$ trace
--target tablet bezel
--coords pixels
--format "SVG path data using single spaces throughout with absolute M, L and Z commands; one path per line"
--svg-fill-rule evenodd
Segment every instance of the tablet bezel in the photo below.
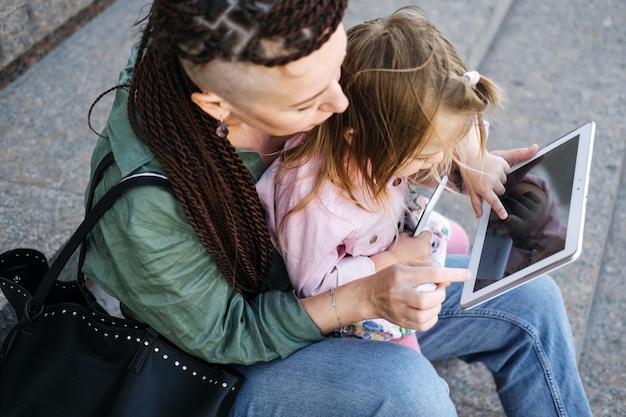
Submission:
M 574 138 L 580 136 L 578 143 L 567 223 L 565 245 L 563 249 L 537 262 L 501 279 L 475 291 L 476 274 L 479 265 L 491 210 L 489 203 L 483 202 L 483 213 L 478 223 L 468 266 L 472 274 L 472 278 L 464 283 L 460 306 L 465 309 L 469 309 L 507 292 L 527 282 L 532 279 L 573 261 L 579 256 L 582 250 L 582 240 L 591 161 L 595 131 L 595 122 L 589 122 L 562 137 L 539 150 L 535 156 L 529 160 L 511 167 L 511 172 L 516 171 Z

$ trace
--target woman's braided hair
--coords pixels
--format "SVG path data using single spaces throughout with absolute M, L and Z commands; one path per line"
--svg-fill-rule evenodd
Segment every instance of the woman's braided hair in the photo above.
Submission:
M 246 61 L 265 66 L 280 66 L 308 55 L 323 46 L 341 22 L 348 0 L 154 0 L 146 28 L 143 33 L 130 87 L 128 105 L 129 118 L 134 131 L 149 148 L 164 168 L 177 198 L 201 243 L 213 257 L 220 271 L 233 287 L 249 298 L 257 294 L 272 264 L 273 250 L 265 220 L 263 208 L 256 192 L 253 179 L 228 139 L 216 135 L 217 121 L 202 111 L 190 99 L 191 93 L 200 90 L 185 73 L 179 58 L 202 64 L 218 57 L 228 60 Z

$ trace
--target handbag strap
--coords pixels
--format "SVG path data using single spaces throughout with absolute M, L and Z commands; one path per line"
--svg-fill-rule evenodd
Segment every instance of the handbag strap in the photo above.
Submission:
M 110 152 L 105 155 L 96 168 L 90 184 L 89 190 L 85 205 L 85 216 L 88 214 L 92 207 L 93 203 L 93 197 L 95 192 L 95 188 L 102 178 L 104 171 L 114 160 L 114 156 L 112 152 Z M 82 271 L 82 267 L 85 256 L 85 245 L 83 244 L 80 249 L 76 280 L 81 286 L 81 290 L 84 286 L 85 280 Z
M 93 189 L 100 178 L 104 169 L 113 159 L 107 155 L 95 171 L 87 203 L 87 212 L 84 219 L 60 252 L 43 279 L 25 313 L 31 317 L 42 312 L 47 296 L 61 272 L 73 254 L 105 212 L 110 208 L 120 195 L 132 188 L 142 186 L 156 186 L 171 191 L 171 185 L 164 175 L 150 172 L 134 174 L 123 178 L 115 185 L 90 209 L 93 196 Z
M 108 152 L 100 162 L 96 168 L 90 185 L 89 191 L 86 202 L 86 214 L 91 210 L 93 203 L 93 198 L 96 186 L 102 178 L 105 169 L 109 167 L 110 164 L 114 162 L 114 156 L 112 152 Z

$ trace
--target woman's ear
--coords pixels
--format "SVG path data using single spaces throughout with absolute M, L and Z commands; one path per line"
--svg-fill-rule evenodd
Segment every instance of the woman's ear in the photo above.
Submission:
M 230 113 L 230 109 L 225 100 L 216 94 L 211 92 L 195 92 L 191 94 L 191 100 L 203 111 L 217 120 L 223 120 L 227 118 Z

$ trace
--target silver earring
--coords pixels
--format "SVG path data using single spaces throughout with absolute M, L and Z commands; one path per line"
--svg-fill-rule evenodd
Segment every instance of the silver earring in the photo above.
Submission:
M 228 129 L 223 120 L 222 118 L 220 121 L 220 123 L 216 129 L 216 133 L 218 137 L 222 138 L 226 138 L 227 137 L 229 133 Z

